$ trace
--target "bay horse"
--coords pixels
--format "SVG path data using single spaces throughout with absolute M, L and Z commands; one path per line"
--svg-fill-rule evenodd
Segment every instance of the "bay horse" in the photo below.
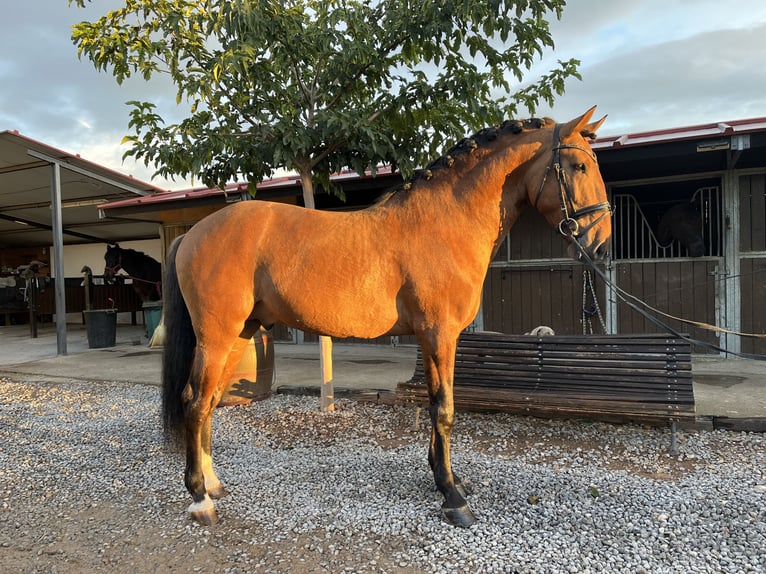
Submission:
M 132 280 L 132 285 L 142 302 L 153 301 L 159 301 L 162 297 L 161 285 L 162 279 L 162 270 L 160 262 L 140 251 L 122 248 L 117 243 L 113 246 L 108 245 L 104 257 L 105 261 L 104 278 L 107 283 L 113 283 L 119 271 L 124 270 Z
M 611 210 L 597 162 L 588 142 L 606 118 L 589 124 L 594 108 L 564 125 L 548 120 L 507 121 L 462 140 L 447 153 L 373 205 L 355 212 L 329 212 L 264 201 L 236 203 L 204 218 L 169 247 L 164 287 L 166 338 L 163 354 L 162 406 L 166 440 L 181 439 L 186 449 L 185 485 L 192 498 L 191 517 L 204 525 L 218 522 L 213 500 L 227 493 L 212 468 L 212 415 L 247 343 L 261 325 L 281 324 L 334 337 L 374 338 L 385 335 L 415 334 L 421 349 L 430 402 L 431 435 L 428 458 L 437 488 L 443 496 L 442 515 L 453 525 L 468 527 L 476 521 L 460 479 L 451 471 L 450 436 L 454 421 L 453 372 L 457 338 L 479 311 L 483 281 L 494 253 L 525 206 L 532 205 L 571 242 L 570 255 L 580 252 L 597 261 L 604 257 L 611 234 Z

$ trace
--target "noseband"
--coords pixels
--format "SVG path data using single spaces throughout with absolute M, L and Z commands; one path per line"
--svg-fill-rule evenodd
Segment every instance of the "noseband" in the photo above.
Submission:
M 559 201 L 563 219 L 558 223 L 558 229 L 562 235 L 576 239 L 586 233 L 604 217 L 613 211 L 608 201 L 585 207 L 578 210 L 574 210 L 574 197 L 564 170 L 561 165 L 560 156 L 560 149 L 577 149 L 587 154 L 593 161 L 598 162 L 595 154 L 587 148 L 574 144 L 561 144 L 559 135 L 561 124 L 556 124 L 554 128 L 551 164 L 547 166 L 539 189 L 536 196 L 534 204 L 536 208 L 551 168 L 555 170 L 559 186 Z M 605 211 L 585 227 L 581 229 L 578 219 L 582 217 L 600 211 Z
M 122 256 L 120 253 L 118 260 L 118 261 L 113 267 L 105 266 L 105 271 L 109 271 L 110 272 L 114 275 L 121 269 L 122 269 Z

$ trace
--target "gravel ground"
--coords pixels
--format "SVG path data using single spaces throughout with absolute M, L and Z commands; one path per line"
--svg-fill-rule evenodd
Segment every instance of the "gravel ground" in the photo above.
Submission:
M 474 490 L 469 499 L 480 522 L 469 529 L 455 529 L 441 521 L 438 495 L 426 462 L 427 424 L 415 431 L 413 409 L 339 400 L 335 414 L 320 414 L 316 397 L 278 396 L 258 404 L 217 410 L 214 449 L 218 473 L 231 494 L 217 503 L 221 524 L 204 528 L 190 521 L 185 510 L 191 501 L 182 484 L 183 458 L 163 446 L 158 418 L 158 388 L 105 382 L 14 381 L 0 377 L 0 571 L 5 572 L 106 572 L 117 574 L 180 572 L 250 573 L 254 572 L 531 573 L 715 573 L 766 572 L 766 441 L 763 435 L 724 431 L 682 432 L 679 457 L 668 455 L 669 434 L 667 430 L 535 419 L 498 414 L 459 413 L 453 436 L 453 465 Z

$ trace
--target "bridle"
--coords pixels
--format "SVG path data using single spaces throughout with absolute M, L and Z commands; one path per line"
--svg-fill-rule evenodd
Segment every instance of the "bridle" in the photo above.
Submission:
M 128 274 L 123 277 L 131 278 L 130 279 L 135 282 L 141 282 L 150 284 L 154 285 L 159 295 L 162 296 L 161 281 L 152 281 Z M 122 254 L 120 254 L 117 263 L 113 266 L 105 266 L 104 270 L 106 275 L 107 270 L 113 275 L 117 275 L 117 272 L 123 269 L 122 262 Z
M 560 133 L 561 123 L 554 126 L 552 154 L 551 163 L 547 166 L 533 205 L 536 207 L 544 188 L 551 168 L 555 170 L 559 186 L 559 199 L 562 218 L 558 225 L 558 230 L 562 235 L 575 239 L 585 234 L 605 216 L 612 213 L 612 208 L 608 201 L 584 207 L 578 210 L 574 209 L 574 197 L 564 170 L 560 163 L 560 149 L 576 149 L 585 153 L 596 163 L 597 159 L 592 150 L 575 144 L 563 144 L 560 140 Z M 581 229 L 578 219 L 584 216 L 601 211 L 605 212 Z
M 114 275 L 116 275 L 118 271 L 122 269 L 122 256 L 121 253 L 118 257 L 118 261 L 117 262 L 114 266 L 110 267 L 109 266 L 105 266 L 104 270 L 109 272 Z

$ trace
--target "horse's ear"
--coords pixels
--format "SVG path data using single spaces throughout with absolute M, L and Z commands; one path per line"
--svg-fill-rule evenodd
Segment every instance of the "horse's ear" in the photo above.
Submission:
M 560 137 L 563 138 L 575 133 L 578 133 L 587 138 L 593 139 L 597 130 L 605 120 L 606 116 L 594 123 L 589 123 L 590 120 L 595 111 L 596 107 L 595 105 L 583 114 L 583 115 L 568 122 L 562 126 L 560 133 Z
M 604 115 L 601 119 L 595 122 L 592 122 L 585 126 L 580 132 L 583 137 L 590 140 L 595 140 L 597 136 L 596 133 L 601 126 L 605 121 L 608 115 Z

